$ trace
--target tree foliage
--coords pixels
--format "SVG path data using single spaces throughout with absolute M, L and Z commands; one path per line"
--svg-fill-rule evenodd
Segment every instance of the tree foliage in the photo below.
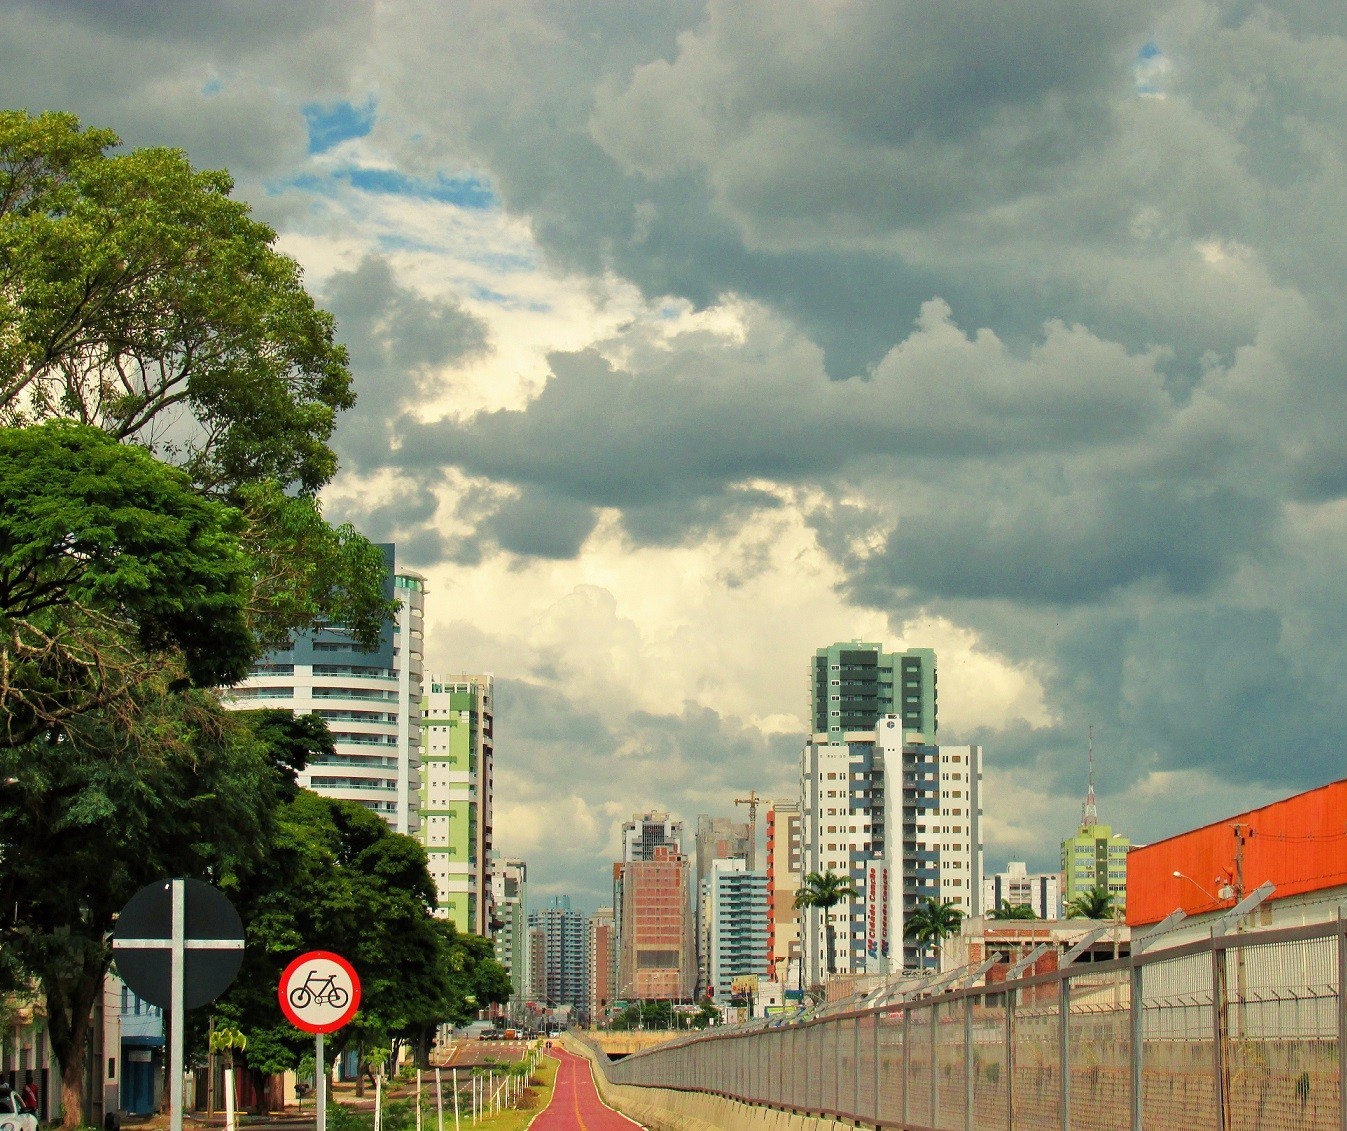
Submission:
M 108 939 L 117 912 L 140 887 L 168 874 L 214 881 L 241 868 L 269 839 L 266 830 L 279 781 L 265 750 L 242 719 L 224 710 L 210 691 L 169 691 L 169 679 L 160 675 L 134 688 L 138 722 L 133 742 L 117 733 L 121 719 L 100 711 L 85 712 L 23 748 L 0 751 L 0 903 L 8 910 L 0 925 L 0 947 L 40 982 L 45 997 L 49 1037 L 61 1066 L 67 1125 L 78 1124 L 82 1105 L 84 1051 L 91 1011 L 112 957 Z
M 296 262 L 274 250 L 275 231 L 250 217 L 247 204 L 231 199 L 232 181 L 224 171 L 194 171 L 182 151 L 158 148 L 111 154 L 120 141 L 110 130 L 82 128 L 70 113 L 0 112 L 0 423 L 21 424 L 62 416 L 100 427 L 118 439 L 135 441 L 185 467 L 198 486 L 214 492 L 262 479 L 311 493 L 332 477 L 336 463 L 328 444 L 337 411 L 353 404 L 345 350 L 334 342 L 334 321 L 306 294 Z
M 911 939 L 924 949 L 930 948 L 937 956 L 944 940 L 959 932 L 964 913 L 953 900 L 940 901 L 929 897 L 907 918 L 904 929 L 905 937 Z
M 989 918 L 997 920 L 1033 920 L 1039 918 L 1032 907 L 1027 904 L 1011 904 L 1003 899 L 1000 904 L 990 912 Z
M 1112 896 L 1105 887 L 1097 886 L 1091 890 L 1081 892 L 1069 901 L 1066 908 L 1066 918 L 1081 918 L 1093 920 L 1106 920 L 1114 917 L 1114 905 Z
M 139 679 L 179 664 L 190 682 L 207 685 L 231 682 L 245 674 L 256 650 L 248 616 L 251 564 L 240 540 L 244 517 L 236 510 L 197 494 L 184 473 L 93 428 L 58 421 L 31 428 L 0 428 L 0 745 L 21 745 L 73 714 L 106 704 Z
M 423 848 L 414 838 L 392 832 L 380 818 L 356 804 L 300 791 L 277 809 L 273 837 L 253 867 L 227 882 L 247 927 L 247 948 L 240 978 L 217 1005 L 218 1013 L 248 1034 L 248 1065 L 268 1075 L 293 1067 L 309 1047 L 309 1038 L 291 1027 L 278 1012 L 276 992 L 282 970 L 297 955 L 311 949 L 328 949 L 349 958 L 362 979 L 362 1003 L 354 1020 L 331 1038 L 335 1048 L 387 1045 L 398 1039 L 418 1040 L 438 1023 L 463 1023 L 489 1004 L 509 1000 L 510 980 L 494 958 L 489 940 L 458 933 L 451 924 L 433 918 L 436 895 Z M 329 736 L 312 741 L 320 721 L 292 720 L 297 730 L 277 746 L 278 721 L 274 717 L 257 723 L 271 738 L 272 750 L 295 750 L 307 744 L 310 754 L 332 749 Z
M 807 874 L 803 885 L 796 893 L 793 904 L 795 908 L 817 908 L 823 911 L 827 952 L 826 961 L 827 973 L 835 973 L 835 929 L 831 919 L 831 910 L 841 903 L 855 898 L 859 893 L 854 880 L 849 877 L 828 870 L 822 873 L 815 872 Z

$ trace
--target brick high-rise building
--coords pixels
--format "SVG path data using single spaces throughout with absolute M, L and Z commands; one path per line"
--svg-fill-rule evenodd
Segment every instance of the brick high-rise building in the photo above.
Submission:
M 627 861 L 621 867 L 620 889 L 622 894 L 620 935 L 618 999 L 690 1000 L 694 994 L 695 958 L 690 865 L 687 856 L 664 843 L 652 848 L 652 858 Z

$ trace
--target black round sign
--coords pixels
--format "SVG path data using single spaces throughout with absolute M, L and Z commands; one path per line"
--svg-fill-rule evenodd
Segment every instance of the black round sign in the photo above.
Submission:
M 176 881 L 165 879 L 145 886 L 130 899 L 118 917 L 113 936 L 115 964 L 119 975 L 142 1000 L 171 1010 L 172 964 L 172 888 L 175 881 L 184 884 L 184 1009 L 193 1009 L 214 1000 L 233 982 L 242 964 L 244 933 L 240 917 L 226 896 L 210 885 L 191 879 Z

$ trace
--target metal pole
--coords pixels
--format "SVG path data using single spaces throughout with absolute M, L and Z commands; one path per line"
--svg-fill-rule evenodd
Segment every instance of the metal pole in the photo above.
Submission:
M 930 1047 L 929 1058 L 930 1074 L 929 1095 L 930 1105 L 929 1109 L 931 1126 L 937 1126 L 939 1121 L 937 1116 L 939 1079 L 937 1066 L 938 1040 L 937 1026 L 938 1018 L 938 1008 L 932 1000 L 928 1005 L 928 1025 L 930 1032 Z
M 902 1124 L 906 1127 L 910 1122 L 911 1042 L 910 1044 L 911 1028 L 910 1020 L 912 1011 L 910 1007 L 905 1007 L 903 1013 L 903 1054 L 902 1061 L 903 1067 L 902 1090 Z
M 416 1108 L 415 1125 L 416 1131 L 422 1131 L 422 1070 L 418 1068 L 416 1074 Z
M 1005 1020 L 1006 1058 L 1006 1092 L 1007 1126 L 1008 1131 L 1015 1131 L 1015 1107 L 1014 1103 L 1015 1083 L 1015 1011 L 1017 991 L 1007 985 L 1006 994 Z
M 444 1131 L 444 1111 L 443 1102 L 441 1069 L 436 1066 L 435 1071 L 436 1099 L 437 1115 L 437 1127 L 438 1131 Z
M 1340 1127 L 1347 1128 L 1347 996 L 1343 993 L 1347 985 L 1347 922 L 1343 916 L 1343 908 L 1339 906 L 1336 938 L 1338 979 L 1337 994 L 1337 1037 Z
M 1227 962 L 1224 948 L 1218 946 L 1218 939 L 1213 935 L 1212 942 L 1213 992 L 1214 1062 L 1217 1126 L 1221 1131 L 1229 1131 L 1230 1082 L 1228 1073 L 1229 1057 L 1229 1015 Z
M 170 1131 L 183 1131 L 183 1092 L 185 1007 L 185 881 L 173 878 L 170 882 L 171 890 L 171 995 L 170 999 L 171 1029 L 170 1074 Z
M 1059 1010 L 1058 1041 L 1059 1063 L 1059 1117 L 1060 1131 L 1070 1131 L 1070 1048 L 1069 1031 L 1070 1009 L 1070 979 L 1064 972 L 1060 975 L 1059 986 Z
M 974 998 L 971 994 L 964 999 L 965 1006 L 964 1017 L 964 1064 L 965 1108 L 964 1131 L 973 1131 L 974 1107 L 973 1036 L 973 1020 Z
M 1131 1131 L 1144 1131 L 1142 1124 L 1143 1094 L 1144 1023 L 1143 974 L 1138 950 L 1134 948 L 1131 953 L 1130 980 L 1130 1004 L 1131 1086 L 1130 1090 L 1131 1106 Z
M 456 1067 L 451 1069 L 452 1074 L 454 1123 L 455 1131 L 460 1131 L 460 1118 L 459 1091 L 457 1073 Z
M 327 1079 L 324 1061 L 324 1036 L 321 1032 L 315 1036 L 315 1075 L 316 1105 L 316 1131 L 326 1131 L 327 1125 Z

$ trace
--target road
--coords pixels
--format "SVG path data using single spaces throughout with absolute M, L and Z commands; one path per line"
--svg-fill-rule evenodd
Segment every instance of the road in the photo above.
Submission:
M 605 1106 L 599 1098 L 588 1060 L 554 1046 L 547 1054 L 560 1062 L 552 1099 L 548 1106 L 531 1124 L 530 1131 L 628 1131 L 641 1125 Z

